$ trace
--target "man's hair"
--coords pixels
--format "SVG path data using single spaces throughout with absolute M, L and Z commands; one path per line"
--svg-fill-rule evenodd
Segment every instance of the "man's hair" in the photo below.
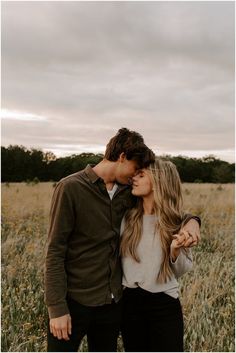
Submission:
M 122 152 L 124 153 L 127 160 L 133 160 L 137 162 L 139 168 L 145 168 L 155 161 L 155 156 L 152 150 L 147 147 L 144 143 L 143 137 L 138 133 L 134 131 L 130 131 L 129 129 L 125 128 L 121 128 L 114 137 L 111 138 L 106 147 L 105 156 L 104 156 L 107 160 L 112 161 L 117 161 L 119 157 Z

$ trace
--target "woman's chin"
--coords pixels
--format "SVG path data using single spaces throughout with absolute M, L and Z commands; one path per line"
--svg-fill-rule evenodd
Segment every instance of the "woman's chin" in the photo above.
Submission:
M 139 196 L 139 193 L 134 189 L 132 189 L 131 193 L 135 196 Z

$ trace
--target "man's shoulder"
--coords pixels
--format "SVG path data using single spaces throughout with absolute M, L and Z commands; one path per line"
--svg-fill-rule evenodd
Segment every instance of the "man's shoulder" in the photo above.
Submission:
M 85 174 L 84 169 L 69 175 L 65 177 L 64 177 L 58 181 L 57 185 L 60 186 L 58 185 L 62 186 L 67 189 L 68 188 L 72 188 L 81 184 L 84 179 Z
M 69 175 L 63 178 L 62 178 L 59 182 L 65 183 L 63 184 L 73 183 L 77 181 L 81 180 L 81 176 L 84 174 L 84 169 Z

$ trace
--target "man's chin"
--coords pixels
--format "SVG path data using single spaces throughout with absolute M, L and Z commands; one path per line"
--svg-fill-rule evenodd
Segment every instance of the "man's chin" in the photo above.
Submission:
M 132 178 L 131 178 L 124 180 L 125 179 L 120 180 L 116 180 L 117 183 L 124 185 L 131 186 L 132 184 Z
M 129 186 L 132 185 L 128 182 L 130 181 L 124 180 L 117 180 L 116 178 L 115 182 L 117 183 L 125 186 L 125 185 Z

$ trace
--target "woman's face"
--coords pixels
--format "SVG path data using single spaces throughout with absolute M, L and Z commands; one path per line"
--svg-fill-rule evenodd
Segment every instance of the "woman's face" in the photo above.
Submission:
M 142 197 L 146 197 L 152 194 L 153 192 L 153 188 L 149 172 L 147 169 L 140 169 L 137 174 L 133 177 L 132 182 L 133 180 L 132 189 L 132 194 L 136 196 Z

